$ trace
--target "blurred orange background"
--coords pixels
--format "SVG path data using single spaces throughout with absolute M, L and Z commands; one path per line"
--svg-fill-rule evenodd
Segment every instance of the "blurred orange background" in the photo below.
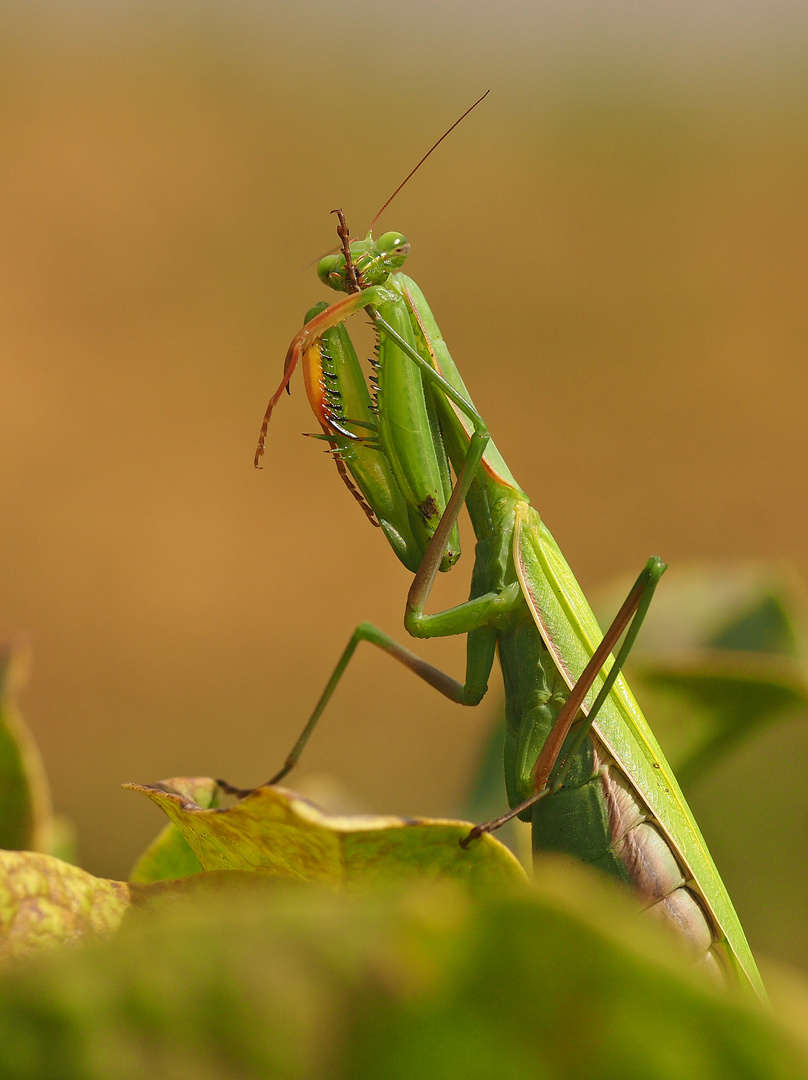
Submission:
M 522 4 L 211 3 L 5 3 L 0 11 L 2 418 L 0 628 L 31 643 L 35 667 L 22 705 L 45 756 L 56 806 L 77 822 L 84 866 L 120 878 L 161 823 L 154 807 L 119 785 L 199 773 L 257 785 L 279 766 L 358 620 L 400 629 L 408 576 L 338 482 L 332 464 L 299 432 L 313 430 L 300 384 L 275 412 L 263 473 L 250 464 L 262 413 L 303 313 L 325 293 L 306 264 L 335 245 L 333 207 L 344 206 L 354 233 L 363 233 L 375 211 L 435 138 L 489 85 L 491 97 L 450 137 L 385 214 L 379 229 L 402 228 L 413 245 L 408 269 L 421 285 L 504 456 L 550 526 L 587 591 L 659 553 L 675 567 L 695 558 L 785 560 L 808 576 L 805 409 L 808 386 L 808 89 L 806 9 L 785 4 Z M 461 711 L 367 649 L 352 666 L 306 758 L 306 771 L 334 775 L 370 811 L 439 814 L 459 801 L 498 703 Z M 807 736 L 795 724 L 744 749 L 694 796 L 697 813 L 755 944 L 808 962 L 804 922 Z M 459 674 L 463 642 L 432 642 L 421 652 Z M 472 544 L 434 604 L 463 599 Z

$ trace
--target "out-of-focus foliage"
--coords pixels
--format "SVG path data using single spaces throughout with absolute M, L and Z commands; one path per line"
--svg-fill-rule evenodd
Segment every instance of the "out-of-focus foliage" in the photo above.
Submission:
M 17 959 L 56 945 L 75 944 L 95 935 L 110 933 L 117 929 L 130 900 L 130 887 L 124 883 L 100 879 L 55 857 L 39 853 L 0 850 L 0 959 Z
M 21 1080 L 108 1080 L 157 1075 L 204 1078 L 259 1077 L 419 1080 L 575 1078 L 595 1072 L 606 1080 L 682 1077 L 789 1080 L 806 1075 L 806 1058 L 770 1012 L 729 999 L 682 970 L 647 927 L 638 927 L 635 912 L 594 876 L 565 865 L 551 868 L 536 893 L 490 894 L 472 902 L 465 891 L 429 883 L 400 892 L 341 898 L 309 886 L 283 887 L 268 881 L 251 897 L 234 892 L 206 905 L 175 903 L 156 915 L 133 917 L 114 942 L 20 968 L 0 982 L 0 1073 Z
M 630 896 L 592 872 L 550 859 L 530 890 L 520 865 L 498 841 L 487 835 L 464 851 L 457 844 L 469 826 L 461 822 L 383 817 L 332 817 L 286 789 L 260 787 L 229 808 L 220 808 L 217 782 L 198 776 L 133 787 L 149 796 L 172 820 L 137 863 L 131 884 L 98 878 L 43 853 L 0 851 L 0 925 L 6 969 L 0 978 L 0 1073 L 16 1078 L 106 1080 L 163 1072 L 170 1076 L 327 1078 L 396 1077 L 575 1078 L 594 1062 L 604 1078 L 679 1077 L 788 1078 L 808 1075 L 800 991 L 789 997 L 792 1034 L 763 1006 L 735 1000 L 731 990 L 706 983 L 704 971 L 688 967 L 677 943 L 640 915 Z M 785 654 L 795 658 L 799 636 L 787 605 L 756 594 L 756 601 L 719 620 L 710 642 L 791 643 Z M 105 945 L 89 939 L 113 936 Z
M 741 743 L 775 722 L 808 718 L 808 646 L 802 593 L 792 575 L 769 568 L 743 566 L 739 567 L 695 567 L 676 576 L 675 587 L 663 594 L 658 607 L 652 610 L 632 668 L 641 687 L 647 689 L 644 698 L 660 730 L 678 778 L 686 787 L 718 760 L 726 757 Z
M 40 755 L 17 706 L 17 697 L 23 678 L 26 654 L 9 643 L 0 644 L 0 848 L 48 851 L 51 831 L 50 797 Z
M 52 813 L 49 787 L 40 753 L 19 709 L 17 698 L 26 681 L 30 650 L 12 642 L 0 642 L 0 849 L 45 852 L 70 861 L 75 861 L 75 841 L 73 828 L 67 818 Z

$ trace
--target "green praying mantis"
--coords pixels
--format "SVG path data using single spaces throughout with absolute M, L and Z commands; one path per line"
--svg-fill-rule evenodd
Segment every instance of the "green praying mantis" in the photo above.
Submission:
M 516 814 L 531 823 L 535 859 L 548 850 L 568 853 L 637 888 L 650 914 L 677 927 L 697 963 L 763 996 L 765 991 L 736 913 L 677 782 L 620 671 L 665 564 L 651 558 L 605 638 L 557 544 L 509 470 L 474 405 L 420 289 L 401 269 L 410 247 L 400 232 L 352 241 L 339 211 L 341 251 L 322 260 L 317 271 L 324 284 L 348 294 L 331 305 L 317 304 L 288 349 L 282 382 L 267 408 L 255 461 L 259 464 L 272 411 L 298 364 L 302 365 L 308 398 L 342 477 L 370 520 L 381 528 L 398 558 L 415 574 L 407 599 L 404 626 L 413 637 L 467 635 L 467 670 L 462 683 L 429 664 L 368 622 L 358 626 L 286 763 L 270 783 L 281 781 L 295 763 L 360 641 L 369 641 L 394 657 L 451 700 L 470 706 L 482 701 L 496 656 L 501 663 L 506 695 L 505 778 L 511 813 L 472 831 L 469 840 Z M 460 555 L 457 518 L 465 503 L 477 541 L 469 600 L 446 611 L 428 615 L 424 610 L 438 572 L 450 570 Z M 370 315 L 377 335 L 377 354 L 368 386 L 344 322 L 361 308 Z M 625 630 L 625 640 L 615 660 L 610 654 Z

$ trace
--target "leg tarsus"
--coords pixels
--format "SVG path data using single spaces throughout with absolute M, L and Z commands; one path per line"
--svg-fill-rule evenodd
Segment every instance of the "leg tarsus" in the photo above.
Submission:
M 527 809 L 531 807 L 551 793 L 550 787 L 546 787 L 541 791 L 536 793 L 515 807 L 491 821 L 475 825 L 466 836 L 460 839 L 459 844 L 463 849 L 467 849 L 472 842 L 485 834 L 495 831 Z
M 223 779 L 220 778 L 215 781 L 218 786 L 225 794 L 233 796 L 240 800 L 253 793 L 257 788 L 245 789 L 236 787 Z

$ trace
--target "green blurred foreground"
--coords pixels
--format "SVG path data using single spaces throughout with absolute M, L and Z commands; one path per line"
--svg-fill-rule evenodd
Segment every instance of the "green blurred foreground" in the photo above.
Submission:
M 12 1078 L 106 1080 L 164 1075 L 174 1078 L 396 1078 L 537 1080 L 580 1077 L 592 1071 L 601 1078 L 791 1078 L 808 1075 L 806 1058 L 772 1013 L 728 999 L 680 969 L 652 934 L 637 929 L 636 915 L 598 881 L 565 866 L 548 875 L 537 891 L 483 896 L 473 901 L 459 889 L 433 884 L 351 899 L 308 887 L 272 886 L 260 874 L 241 879 L 242 888 L 202 904 L 176 901 L 159 912 L 132 918 L 115 941 L 22 966 L 0 982 L 0 1073 Z
M 129 786 L 151 798 L 171 820 L 139 859 L 128 883 L 99 878 L 46 852 L 64 850 L 64 834 L 50 814 L 43 771 L 15 703 L 18 668 L 10 651 L 0 666 L 0 843 L 42 850 L 0 852 L 0 1076 L 41 1080 L 114 1080 L 158 1074 L 174 1077 L 403 1078 L 573 1078 L 594 1070 L 599 1077 L 808 1077 L 805 1025 L 807 990 L 795 980 L 779 991 L 778 1011 L 709 983 L 661 930 L 639 914 L 630 894 L 582 867 L 549 858 L 532 885 L 511 851 L 488 835 L 463 852 L 457 842 L 469 827 L 458 821 L 366 816 L 334 817 L 282 788 L 261 788 L 224 811 L 216 782 L 203 777 Z M 709 579 L 693 575 L 688 620 L 664 605 L 651 625 L 642 666 L 662 712 L 666 693 L 694 719 L 679 739 L 678 763 L 698 770 L 773 719 L 804 710 L 806 695 L 799 627 L 789 592 L 770 575 L 733 572 Z M 503 799 L 500 760 L 495 778 L 484 771 L 475 797 L 481 801 Z

